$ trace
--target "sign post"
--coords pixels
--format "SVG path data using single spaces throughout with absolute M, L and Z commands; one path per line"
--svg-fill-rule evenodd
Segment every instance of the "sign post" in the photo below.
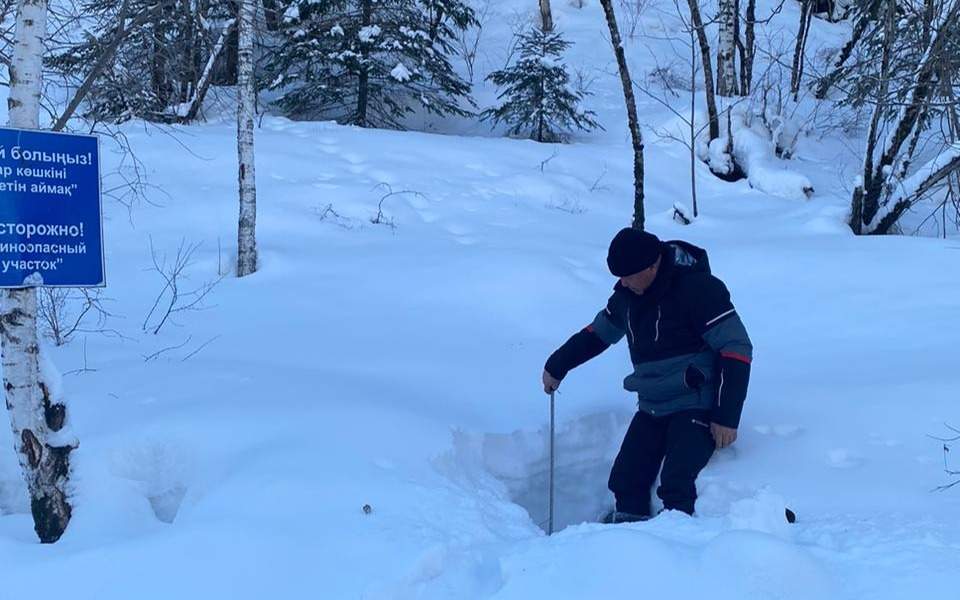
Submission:
M 0 128 L 0 288 L 49 287 L 103 287 L 105 280 L 99 164 L 99 144 L 96 136 Z
M 98 137 L 57 133 L 26 129 L 0 128 L 0 288 L 10 288 L 3 291 L 4 327 L 0 329 L 5 397 L 14 435 L 15 445 L 29 490 L 35 531 L 42 542 L 49 543 L 58 540 L 70 521 L 72 511 L 67 490 L 70 470 L 70 453 L 78 443 L 63 432 L 67 422 L 67 408 L 42 375 L 38 360 L 41 350 L 37 331 L 38 287 L 105 287 Z M 11 124 L 22 126 L 36 125 L 36 113 L 16 116 L 11 108 Z M 14 100 L 15 92 L 24 93 L 11 83 L 11 106 L 20 106 Z M 27 19 L 21 14 L 19 22 L 35 24 L 37 19 Z M 20 13 L 36 6 L 22 3 Z

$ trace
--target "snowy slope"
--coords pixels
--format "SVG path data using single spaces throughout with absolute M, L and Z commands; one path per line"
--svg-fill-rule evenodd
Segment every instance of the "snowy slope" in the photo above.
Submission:
M 809 201 L 769 197 L 741 183 L 726 185 L 699 168 L 702 217 L 688 228 L 670 220 L 674 201 L 689 201 L 688 162 L 683 146 L 650 138 L 647 155 L 647 227 L 665 239 L 684 238 L 709 249 L 714 270 L 728 283 L 756 346 L 756 363 L 739 442 L 716 455 L 701 477 L 697 518 L 666 513 L 644 524 L 608 526 L 587 523 L 610 502 L 605 476 L 634 406 L 619 384 L 629 368 L 625 348 L 619 346 L 568 376 L 559 393 L 558 518 L 565 529 L 549 539 L 537 525 L 545 519 L 547 402 L 538 381 L 545 356 L 603 307 L 613 282 L 604 265 L 607 240 L 631 215 L 631 163 L 618 80 L 604 40 L 600 8 L 556 2 L 557 22 L 577 44 L 569 60 L 596 75 L 591 104 L 607 128 L 560 147 L 492 137 L 483 125 L 451 124 L 446 135 L 376 131 L 266 117 L 257 133 L 260 273 L 240 281 L 228 276 L 215 287 L 203 311 L 182 311 L 155 336 L 141 326 L 163 284 L 151 267 L 151 245 L 169 260 L 182 243 L 200 243 L 184 290 L 212 281 L 236 259 L 235 127 L 229 118 L 168 133 L 138 124 L 124 129 L 155 185 L 150 204 L 106 207 L 110 325 L 125 337 L 89 335 L 52 352 L 60 371 L 91 370 L 64 376 L 74 429 L 82 444 L 75 457 L 75 516 L 66 536 L 53 547 L 35 543 L 13 452 L 0 453 L 0 599 L 21 597 L 42 581 L 47 594 L 78 599 L 183 598 L 605 598 L 640 593 L 680 598 L 951 598 L 960 561 L 959 494 L 930 492 L 945 482 L 940 441 L 945 422 L 960 424 L 956 399 L 960 376 L 954 367 L 960 240 L 901 237 L 857 239 L 843 225 L 846 205 L 837 140 L 805 140 L 794 166 L 813 180 L 818 193 Z M 497 4 L 484 69 L 494 69 L 518 1 Z M 670 123 L 674 116 L 652 100 L 640 100 L 647 126 Z M 667 49 L 634 42 L 629 50 L 636 69 L 650 68 L 649 55 Z M 797 9 L 788 3 L 776 23 L 788 37 Z M 800 515 L 793 527 L 781 521 L 785 503 Z M 656 16 L 646 26 L 670 28 L 666 17 Z M 0 447 L 13 446 L 3 430 Z

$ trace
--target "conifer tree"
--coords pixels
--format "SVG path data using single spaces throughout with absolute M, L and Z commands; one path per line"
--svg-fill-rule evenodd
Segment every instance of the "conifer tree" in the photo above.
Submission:
M 236 82 L 217 81 L 217 67 L 226 62 L 229 52 L 236 53 L 235 41 L 232 46 L 227 41 L 234 29 L 237 5 L 231 0 L 205 0 L 193 2 L 177 0 L 83 0 L 77 3 L 80 10 L 92 24 L 80 39 L 64 41 L 46 63 L 70 85 L 80 87 L 83 105 L 69 108 L 90 119 L 119 122 L 134 118 L 168 122 L 188 122 L 197 118 L 206 92 L 212 84 Z
M 496 123 L 508 123 L 510 135 L 527 135 L 539 142 L 551 142 L 562 141 L 564 134 L 576 128 L 585 131 L 601 127 L 595 119 L 595 112 L 581 109 L 580 104 L 585 96 L 584 92 L 571 90 L 569 84 L 570 78 L 562 58 L 564 51 L 572 45 L 555 32 L 545 32 L 538 28 L 532 28 L 519 38 L 519 58 L 511 67 L 491 73 L 487 78 L 502 90 L 498 97 L 502 102 L 499 106 L 483 111 L 481 118 Z
M 403 117 L 422 111 L 440 115 L 471 116 L 470 85 L 456 73 L 450 61 L 457 54 L 453 43 L 457 32 L 476 23 L 473 10 L 460 0 L 294 0 L 284 13 L 280 44 L 267 63 L 267 87 L 281 93 L 276 105 L 291 116 L 335 119 L 340 122 L 367 127 L 402 128 Z

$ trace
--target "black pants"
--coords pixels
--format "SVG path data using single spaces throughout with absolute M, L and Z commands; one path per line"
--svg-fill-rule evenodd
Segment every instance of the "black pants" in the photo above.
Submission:
M 695 410 L 678 412 L 661 417 L 654 417 L 639 410 L 631 422 L 611 471 L 608 487 L 616 496 L 616 510 L 641 515 L 651 515 L 651 489 L 662 466 L 661 483 L 656 492 L 666 508 L 693 514 L 697 496 L 695 480 L 714 452 L 715 443 L 709 429 L 710 415 L 708 411 Z

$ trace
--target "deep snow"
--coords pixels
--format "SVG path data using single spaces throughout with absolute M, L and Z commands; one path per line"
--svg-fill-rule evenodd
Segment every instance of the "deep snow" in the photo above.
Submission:
M 647 227 L 665 239 L 682 238 L 708 248 L 715 272 L 726 280 L 756 346 L 756 361 L 739 442 L 716 455 L 699 480 L 698 517 L 666 513 L 647 523 L 607 527 L 589 523 L 610 501 L 605 476 L 634 407 L 620 385 L 629 363 L 622 344 L 569 375 L 558 395 L 558 519 L 565 529 L 549 539 L 538 526 L 545 518 L 547 401 L 538 382 L 545 356 L 602 308 L 613 282 L 604 265 L 606 243 L 631 216 L 631 158 L 614 64 L 607 52 L 599 6 L 554 2 L 558 25 L 577 43 L 569 59 L 598 77 L 590 104 L 607 128 L 559 147 L 493 137 L 481 126 L 459 123 L 446 135 L 376 131 L 266 117 L 256 133 L 261 271 L 243 281 L 226 276 L 208 297 L 206 310 L 182 312 L 156 336 L 140 326 L 162 285 L 152 266 L 150 245 L 171 258 L 181 243 L 200 243 L 186 289 L 211 281 L 235 260 L 236 213 L 235 132 L 230 116 L 170 132 L 135 123 L 123 129 L 158 189 L 130 211 L 114 203 L 105 205 L 110 326 L 125 337 L 88 334 L 53 352 L 81 446 L 75 455 L 75 516 L 65 537 L 55 546 L 36 545 L 13 452 L 0 453 L 0 599 L 21 597 L 42 581 L 46 595 L 76 599 L 186 598 L 603 598 L 643 595 L 731 598 L 948 598 L 956 594 L 955 574 L 960 566 L 960 491 L 931 492 L 946 482 L 941 446 L 945 423 L 960 424 L 955 348 L 960 240 L 911 237 L 855 238 L 844 225 L 848 197 L 842 177 L 844 140 L 804 138 L 790 167 L 815 183 L 810 200 L 778 197 L 714 179 L 698 164 L 701 217 L 690 227 L 672 222 L 673 203 L 690 201 L 686 149 L 647 133 Z M 484 70 L 495 68 L 516 1 L 496 6 Z M 639 98 L 649 128 L 676 118 L 650 99 Z M 635 72 L 649 68 L 645 44 L 630 44 Z M 789 3 L 777 21 L 788 33 L 797 9 Z M 800 515 L 793 527 L 781 520 L 784 504 Z M 1 429 L 0 448 L 13 446 L 6 429 Z M 645 23 L 652 31 L 663 26 L 659 16 Z

